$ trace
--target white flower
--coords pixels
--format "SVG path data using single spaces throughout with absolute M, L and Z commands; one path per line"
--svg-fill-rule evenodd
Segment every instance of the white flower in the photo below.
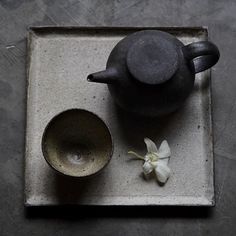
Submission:
M 143 169 L 144 175 L 148 175 L 154 170 L 158 181 L 162 183 L 165 183 L 168 179 L 170 175 L 171 172 L 169 167 L 168 166 L 168 162 L 171 155 L 171 152 L 168 144 L 166 140 L 163 141 L 158 150 L 154 142 L 148 138 L 145 138 L 144 141 L 146 145 L 147 149 L 147 153 L 144 157 L 132 151 L 127 152 L 134 155 L 138 158 L 144 160 Z

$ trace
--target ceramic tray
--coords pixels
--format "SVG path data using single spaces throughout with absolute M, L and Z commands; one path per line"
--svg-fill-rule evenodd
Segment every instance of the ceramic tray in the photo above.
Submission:
M 144 119 L 133 117 L 117 108 L 112 101 L 106 85 L 87 82 L 86 78 L 89 73 L 104 69 L 109 52 L 118 41 L 127 35 L 136 31 L 149 28 L 108 28 L 64 27 L 37 27 L 31 29 L 29 33 L 29 46 L 27 116 L 25 171 L 25 206 L 34 206 L 70 204 L 87 205 L 170 205 L 193 206 L 214 206 L 213 163 L 210 82 L 210 70 L 197 74 L 194 90 L 183 107 L 176 113 L 165 119 Z M 45 162 L 41 149 L 41 139 L 45 127 L 52 117 L 66 109 L 81 108 L 87 109 L 99 115 L 110 128 L 114 141 L 114 152 L 111 162 L 101 174 L 91 179 L 84 181 L 64 177 L 54 172 Z M 172 174 L 165 186 L 159 186 L 155 179 L 145 180 L 142 176 L 142 161 L 134 161 L 126 152 L 130 150 L 145 154 L 146 150 L 143 140 L 144 137 L 149 137 L 159 145 L 163 139 L 168 139 L 172 152 L 170 163 Z M 176 36 L 185 44 L 208 39 L 207 28 L 151 28 L 164 30 Z

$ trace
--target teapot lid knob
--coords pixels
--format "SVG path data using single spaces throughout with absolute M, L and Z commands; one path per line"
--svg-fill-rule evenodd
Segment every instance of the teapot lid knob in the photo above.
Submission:
M 139 40 L 132 45 L 128 51 L 126 61 L 128 69 L 132 76 L 137 80 L 142 83 L 151 85 L 155 85 L 163 83 L 171 78 L 179 67 L 178 55 L 175 44 L 171 41 L 164 38 L 150 37 L 148 37 L 144 37 Z

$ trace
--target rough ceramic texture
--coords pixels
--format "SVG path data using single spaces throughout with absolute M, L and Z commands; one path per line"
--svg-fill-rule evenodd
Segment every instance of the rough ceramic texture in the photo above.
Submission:
M 110 54 L 107 61 L 105 70 L 88 75 L 88 80 L 92 82 L 107 83 L 110 93 L 116 104 L 125 110 L 136 115 L 140 115 L 148 117 L 160 117 L 174 112 L 181 107 L 193 89 L 195 78 L 195 71 L 198 72 L 204 71 L 209 68 L 217 62 L 219 58 L 219 52 L 216 46 L 212 43 L 208 41 L 204 41 L 194 42 L 184 46 L 182 42 L 172 35 L 162 31 L 154 30 L 141 30 L 129 35 L 115 45 Z
M 65 175 L 81 178 L 93 175 L 102 170 L 108 163 L 112 155 L 112 141 L 111 136 L 107 127 L 103 121 L 99 117 L 92 113 L 85 110 L 77 109 L 70 110 L 64 111 L 51 120 L 45 129 L 42 141 L 42 149 L 45 159 L 52 168 Z
M 36 29 L 30 32 L 30 54 L 27 117 L 26 152 L 25 205 L 53 205 L 69 203 L 74 204 L 99 205 L 213 205 L 214 203 L 212 144 L 209 81 L 209 71 L 197 75 L 194 90 L 182 109 L 172 115 L 168 118 L 148 120 L 131 116 L 117 109 L 110 96 L 106 85 L 87 82 L 86 77 L 92 71 L 97 71 L 104 67 L 110 51 L 121 38 L 135 30 L 107 30 L 99 31 L 72 29 Z M 96 178 L 81 182 L 74 182 L 68 189 L 68 183 L 60 178 L 48 166 L 43 157 L 40 144 L 43 132 L 45 127 L 52 117 L 66 109 L 77 108 L 87 109 L 99 115 L 109 126 L 114 140 L 114 154 L 111 162 L 103 172 Z M 164 139 L 168 139 L 172 152 L 170 167 L 173 172 L 171 177 L 166 185 L 160 188 L 154 179 L 148 182 L 140 176 L 140 162 L 131 161 L 127 151 L 134 150 L 140 153 L 145 153 L 144 137 L 149 137 L 158 144 Z M 206 30 L 186 30 L 182 29 L 173 31 L 185 44 L 195 41 L 201 41 L 207 39 Z M 63 192 L 68 193 L 63 197 Z
M 69 236 L 73 235 L 104 236 L 109 235 L 152 236 L 156 235 L 197 236 L 207 235 L 214 236 L 236 236 L 236 231 L 236 183 L 236 134 L 235 118 L 236 114 L 236 76 L 236 54 L 233 50 L 236 46 L 236 0 L 208 0 L 202 1 L 190 0 L 186 1 L 160 0 L 148 0 L 144 1 L 136 0 L 86 0 L 82 1 L 74 0 L 47 0 L 0 0 L 0 6 L 0 96 L 0 148 L 1 152 L 0 165 L 0 196 L 0 236 L 7 236 L 17 235 L 21 236 L 30 235 L 39 236 L 58 235 Z M 24 160 L 25 112 L 26 95 L 25 91 L 26 79 L 26 43 L 27 27 L 31 25 L 71 25 L 146 26 L 196 26 L 203 25 L 208 26 L 210 39 L 214 41 L 219 47 L 221 52 L 221 58 L 216 67 L 212 69 L 212 92 L 215 170 L 215 183 L 216 207 L 208 209 L 184 208 L 179 209 L 167 208 L 114 208 L 97 209 L 91 208 L 62 210 L 62 209 L 41 208 L 32 210 L 30 214 L 26 214 L 23 204 Z

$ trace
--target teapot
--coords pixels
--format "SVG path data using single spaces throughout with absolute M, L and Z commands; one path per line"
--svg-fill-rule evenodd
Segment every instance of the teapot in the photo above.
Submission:
M 157 30 L 142 30 L 129 35 L 117 43 L 110 53 L 105 70 L 88 75 L 87 80 L 91 82 L 106 83 L 111 95 L 114 99 L 116 104 L 122 108 L 132 113 L 139 115 L 153 117 L 167 115 L 177 110 L 184 102 L 190 94 L 194 87 L 195 74 L 205 70 L 216 64 L 219 59 L 220 55 L 218 48 L 212 42 L 206 41 L 200 41 L 185 45 L 171 34 Z

